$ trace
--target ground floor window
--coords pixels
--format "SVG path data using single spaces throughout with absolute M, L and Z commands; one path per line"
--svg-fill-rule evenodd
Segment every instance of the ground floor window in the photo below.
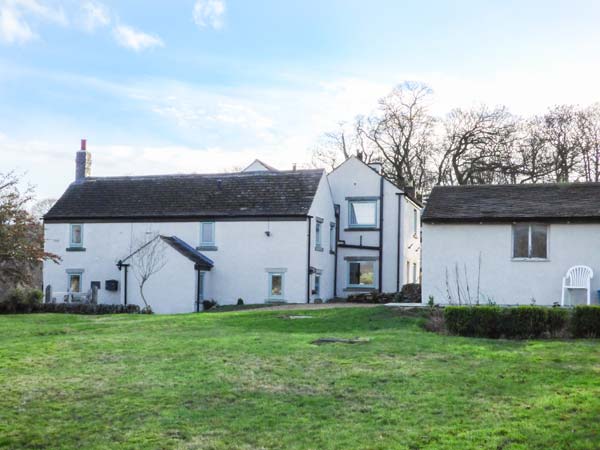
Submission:
M 69 272 L 68 275 L 68 291 L 72 293 L 81 293 L 82 289 L 82 273 L 80 272 Z
M 283 300 L 284 296 L 284 272 L 268 272 L 268 300 Z
M 369 288 L 375 288 L 375 260 L 359 259 L 361 260 L 348 260 L 348 287 Z
M 544 224 L 534 224 L 520 223 L 513 226 L 513 258 L 532 259 L 547 259 L 547 243 L 548 227 Z
M 314 289 L 313 293 L 314 293 L 315 296 L 319 297 L 320 295 L 321 275 L 320 274 L 315 274 Z

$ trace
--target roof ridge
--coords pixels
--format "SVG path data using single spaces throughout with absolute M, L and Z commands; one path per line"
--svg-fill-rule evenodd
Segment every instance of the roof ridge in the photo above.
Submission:
M 83 182 L 101 180 L 135 179 L 137 180 L 148 179 L 171 178 L 182 178 L 205 177 L 239 177 L 262 176 L 277 176 L 298 173 L 321 173 L 326 169 L 322 169 L 317 169 L 284 170 L 272 171 L 258 171 L 225 173 L 198 173 L 176 174 L 161 174 L 139 175 L 98 176 L 87 177 Z
M 495 184 L 479 184 L 457 185 L 437 185 L 432 188 L 434 189 L 464 189 L 487 188 L 516 187 L 560 187 L 583 186 L 600 186 L 600 182 L 596 182 L 588 181 L 580 182 L 574 181 L 576 182 L 555 182 L 533 183 L 517 183 Z

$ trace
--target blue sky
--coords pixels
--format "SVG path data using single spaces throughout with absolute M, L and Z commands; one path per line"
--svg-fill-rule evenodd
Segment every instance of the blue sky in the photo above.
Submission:
M 171 1 L 29 0 L 0 0 L 0 173 L 14 168 L 27 172 L 26 178 L 36 185 L 39 197 L 58 197 L 73 178 L 73 159 L 80 138 L 87 138 L 93 155 L 93 174 L 100 175 L 218 171 L 246 165 L 256 156 L 284 169 L 310 161 L 310 151 L 322 133 L 335 128 L 338 122 L 372 111 L 378 99 L 404 80 L 426 81 L 435 91 L 433 111 L 441 116 L 453 107 L 480 103 L 505 104 L 516 113 L 529 114 L 563 102 L 587 104 L 600 100 L 600 83 L 596 80 L 600 64 L 600 1 L 466 1 L 320 0 L 175 0 Z

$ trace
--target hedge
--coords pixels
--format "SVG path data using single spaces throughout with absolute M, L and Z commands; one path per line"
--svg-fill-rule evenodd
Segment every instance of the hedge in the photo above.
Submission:
M 573 336 L 579 338 L 596 338 L 600 337 L 600 306 L 576 306 L 573 311 L 571 323 L 571 331 Z
M 0 314 L 16 314 L 39 313 L 56 313 L 79 314 L 97 315 L 108 314 L 130 314 L 151 313 L 151 310 L 141 309 L 138 305 L 104 304 L 72 303 L 42 303 L 34 304 L 4 302 L 0 304 Z
M 565 334 L 569 324 L 570 314 L 568 310 L 560 308 L 549 308 L 537 306 L 500 307 L 495 306 L 449 306 L 444 309 L 444 317 L 446 328 L 450 334 L 473 337 L 520 339 L 561 336 Z M 595 331 L 600 331 L 600 308 L 599 306 Z

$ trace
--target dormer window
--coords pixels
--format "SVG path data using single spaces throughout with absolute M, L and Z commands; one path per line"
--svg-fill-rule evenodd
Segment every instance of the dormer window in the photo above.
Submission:
M 348 223 L 350 228 L 376 228 L 378 224 L 377 217 L 378 206 L 376 197 L 371 199 L 348 199 Z

